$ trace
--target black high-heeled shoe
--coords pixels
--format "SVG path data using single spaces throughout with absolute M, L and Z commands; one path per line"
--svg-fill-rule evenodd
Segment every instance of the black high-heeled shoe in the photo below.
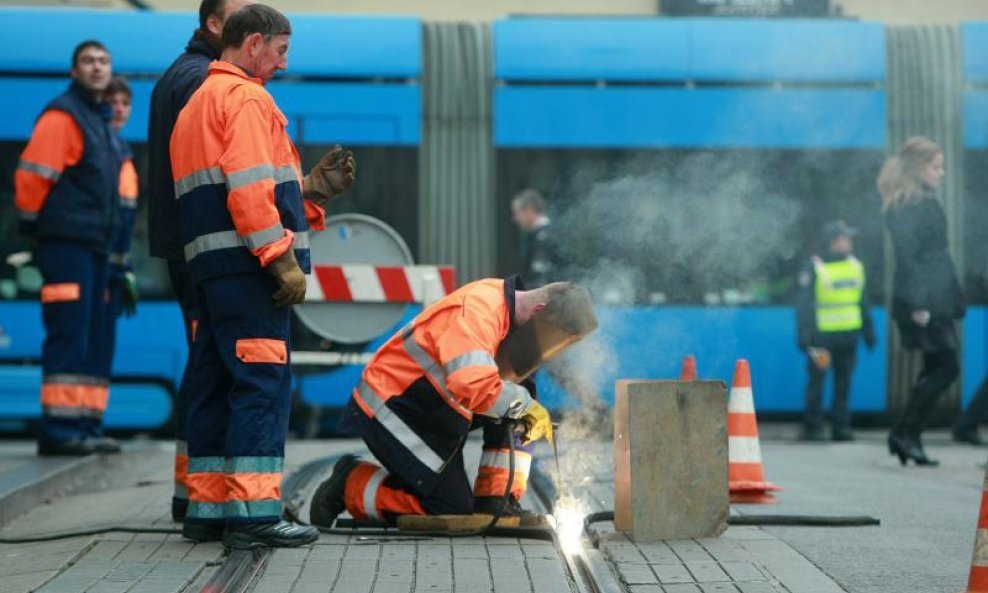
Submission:
M 923 448 L 919 438 L 908 435 L 891 433 L 888 439 L 889 453 L 898 456 L 901 465 L 905 466 L 910 458 L 916 465 L 923 466 L 939 466 L 939 461 L 928 457 Z

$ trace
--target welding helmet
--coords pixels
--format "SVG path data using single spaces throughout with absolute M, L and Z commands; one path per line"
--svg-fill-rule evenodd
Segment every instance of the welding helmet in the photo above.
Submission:
M 550 299 L 544 308 L 533 316 L 528 322 L 512 330 L 501 344 L 496 357 L 500 375 L 503 379 L 518 382 L 527 378 L 544 363 L 559 355 L 570 346 L 595 330 L 598 325 L 589 291 L 571 282 L 550 284 L 551 292 Z

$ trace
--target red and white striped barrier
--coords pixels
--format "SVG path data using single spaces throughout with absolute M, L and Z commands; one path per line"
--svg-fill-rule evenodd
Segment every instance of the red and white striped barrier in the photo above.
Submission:
M 428 265 L 396 266 L 378 266 L 366 264 L 324 265 L 313 264 L 312 274 L 307 277 L 306 301 L 384 303 L 430 303 L 454 291 L 456 287 L 455 271 L 453 267 Z

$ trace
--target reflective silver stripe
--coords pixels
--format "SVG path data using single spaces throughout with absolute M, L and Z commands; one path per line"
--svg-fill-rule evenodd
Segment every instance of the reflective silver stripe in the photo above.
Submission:
M 276 184 L 278 184 L 290 181 L 301 181 L 298 176 L 295 167 L 291 165 L 287 165 L 276 168 L 274 172 L 274 177 Z
M 137 207 L 137 196 L 128 196 L 120 195 L 120 206 L 127 208 L 131 208 L 133 209 Z
M 57 182 L 62 173 L 48 166 L 24 160 L 19 160 L 18 168 L 22 170 L 34 173 L 44 178 Z
M 45 374 L 42 379 L 43 384 L 59 384 L 78 385 L 101 386 L 106 386 L 110 383 L 107 378 L 80 374 L 71 374 L 64 373 L 60 374 Z
M 484 350 L 475 350 L 463 354 L 446 363 L 443 368 L 444 372 L 448 376 L 457 371 L 470 366 L 491 366 L 496 368 L 496 363 L 494 357 Z
M 81 407 L 43 406 L 43 416 L 62 418 L 94 418 L 99 419 L 103 417 L 103 411 L 97 409 Z
M 485 450 L 482 454 L 480 462 L 480 469 L 486 467 L 506 470 L 510 470 L 510 452 L 507 450 Z M 516 451 L 515 458 L 515 473 L 529 474 L 532 460 L 532 455 L 522 451 Z
M 19 219 L 29 221 L 37 220 L 39 213 L 37 212 L 31 212 L 19 211 Z
M 173 498 L 184 499 L 188 500 L 188 492 L 187 488 L 184 484 L 176 482 L 174 485 L 173 494 Z
M 266 179 L 273 179 L 274 173 L 274 166 L 270 164 L 267 163 L 232 172 L 228 175 L 226 180 L 228 189 L 232 191 Z
M 129 253 L 124 253 L 114 252 L 116 253 L 111 253 L 108 259 L 109 263 L 115 265 L 124 266 L 129 264 L 131 259 Z
M 200 236 L 185 245 L 184 250 L 186 261 L 191 261 L 199 255 L 211 251 L 240 247 L 257 248 L 272 242 L 272 239 L 265 242 L 255 242 L 255 236 L 263 238 L 276 233 L 274 226 L 245 237 L 238 235 L 236 231 L 221 231 Z M 294 234 L 293 249 L 305 249 L 309 247 L 308 233 L 304 231 Z M 280 223 L 277 227 L 280 231 L 279 238 L 285 235 Z
M 363 500 L 364 511 L 368 519 L 381 519 L 376 507 L 376 499 L 377 493 L 383 481 L 389 475 L 383 468 L 379 468 L 371 477 L 364 490 Z
M 284 227 L 279 223 L 262 230 L 250 233 L 244 237 L 247 245 L 250 249 L 256 249 L 276 241 L 285 236 Z
M 175 445 L 176 455 L 180 455 L 187 456 L 188 454 L 188 446 L 187 441 L 183 440 L 176 440 Z
M 526 388 L 509 381 L 504 381 L 502 389 L 498 396 L 493 406 L 488 410 L 481 413 L 482 415 L 495 418 L 507 417 L 518 418 L 531 406 L 532 399 Z
M 452 394 L 448 391 L 445 374 L 441 370 L 436 362 L 417 342 L 413 334 L 409 333 L 404 340 L 404 347 L 408 355 L 432 378 L 435 385 L 439 387 L 440 392 L 450 405 L 458 409 L 468 418 L 472 417 L 473 412 L 460 404 Z
M 444 464 L 443 460 L 399 417 L 392 410 L 386 406 L 384 398 L 380 396 L 361 379 L 355 390 L 357 394 L 373 412 L 375 418 L 412 454 L 433 471 L 438 473 Z
M 420 461 L 434 472 L 439 473 L 444 464 L 443 460 L 406 424 L 388 408 L 384 407 L 375 417 L 380 423 Z
M 182 178 L 175 182 L 175 194 L 177 199 L 201 186 L 225 183 L 226 178 L 221 169 L 216 167 L 196 171 Z

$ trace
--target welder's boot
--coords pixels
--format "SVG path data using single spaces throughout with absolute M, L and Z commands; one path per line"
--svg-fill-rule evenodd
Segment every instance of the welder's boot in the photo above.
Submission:
M 228 523 L 222 539 L 223 545 L 231 549 L 251 549 L 269 547 L 294 547 L 314 543 L 319 537 L 319 532 L 315 527 L 297 524 L 282 520 L 277 522 L 269 523 Z
M 493 515 L 497 513 L 500 508 L 504 507 L 500 517 L 518 517 L 520 526 L 525 527 L 542 527 L 549 526 L 546 518 L 542 515 L 523 508 L 518 500 L 512 496 L 505 506 L 503 497 L 476 497 L 474 503 L 474 512 L 479 513 Z
M 359 458 L 354 455 L 346 454 L 339 459 L 334 466 L 331 476 L 320 485 L 313 496 L 310 508 L 310 523 L 315 526 L 327 528 L 331 527 L 337 516 L 345 511 L 344 493 L 347 478 L 351 472 L 359 463 Z

